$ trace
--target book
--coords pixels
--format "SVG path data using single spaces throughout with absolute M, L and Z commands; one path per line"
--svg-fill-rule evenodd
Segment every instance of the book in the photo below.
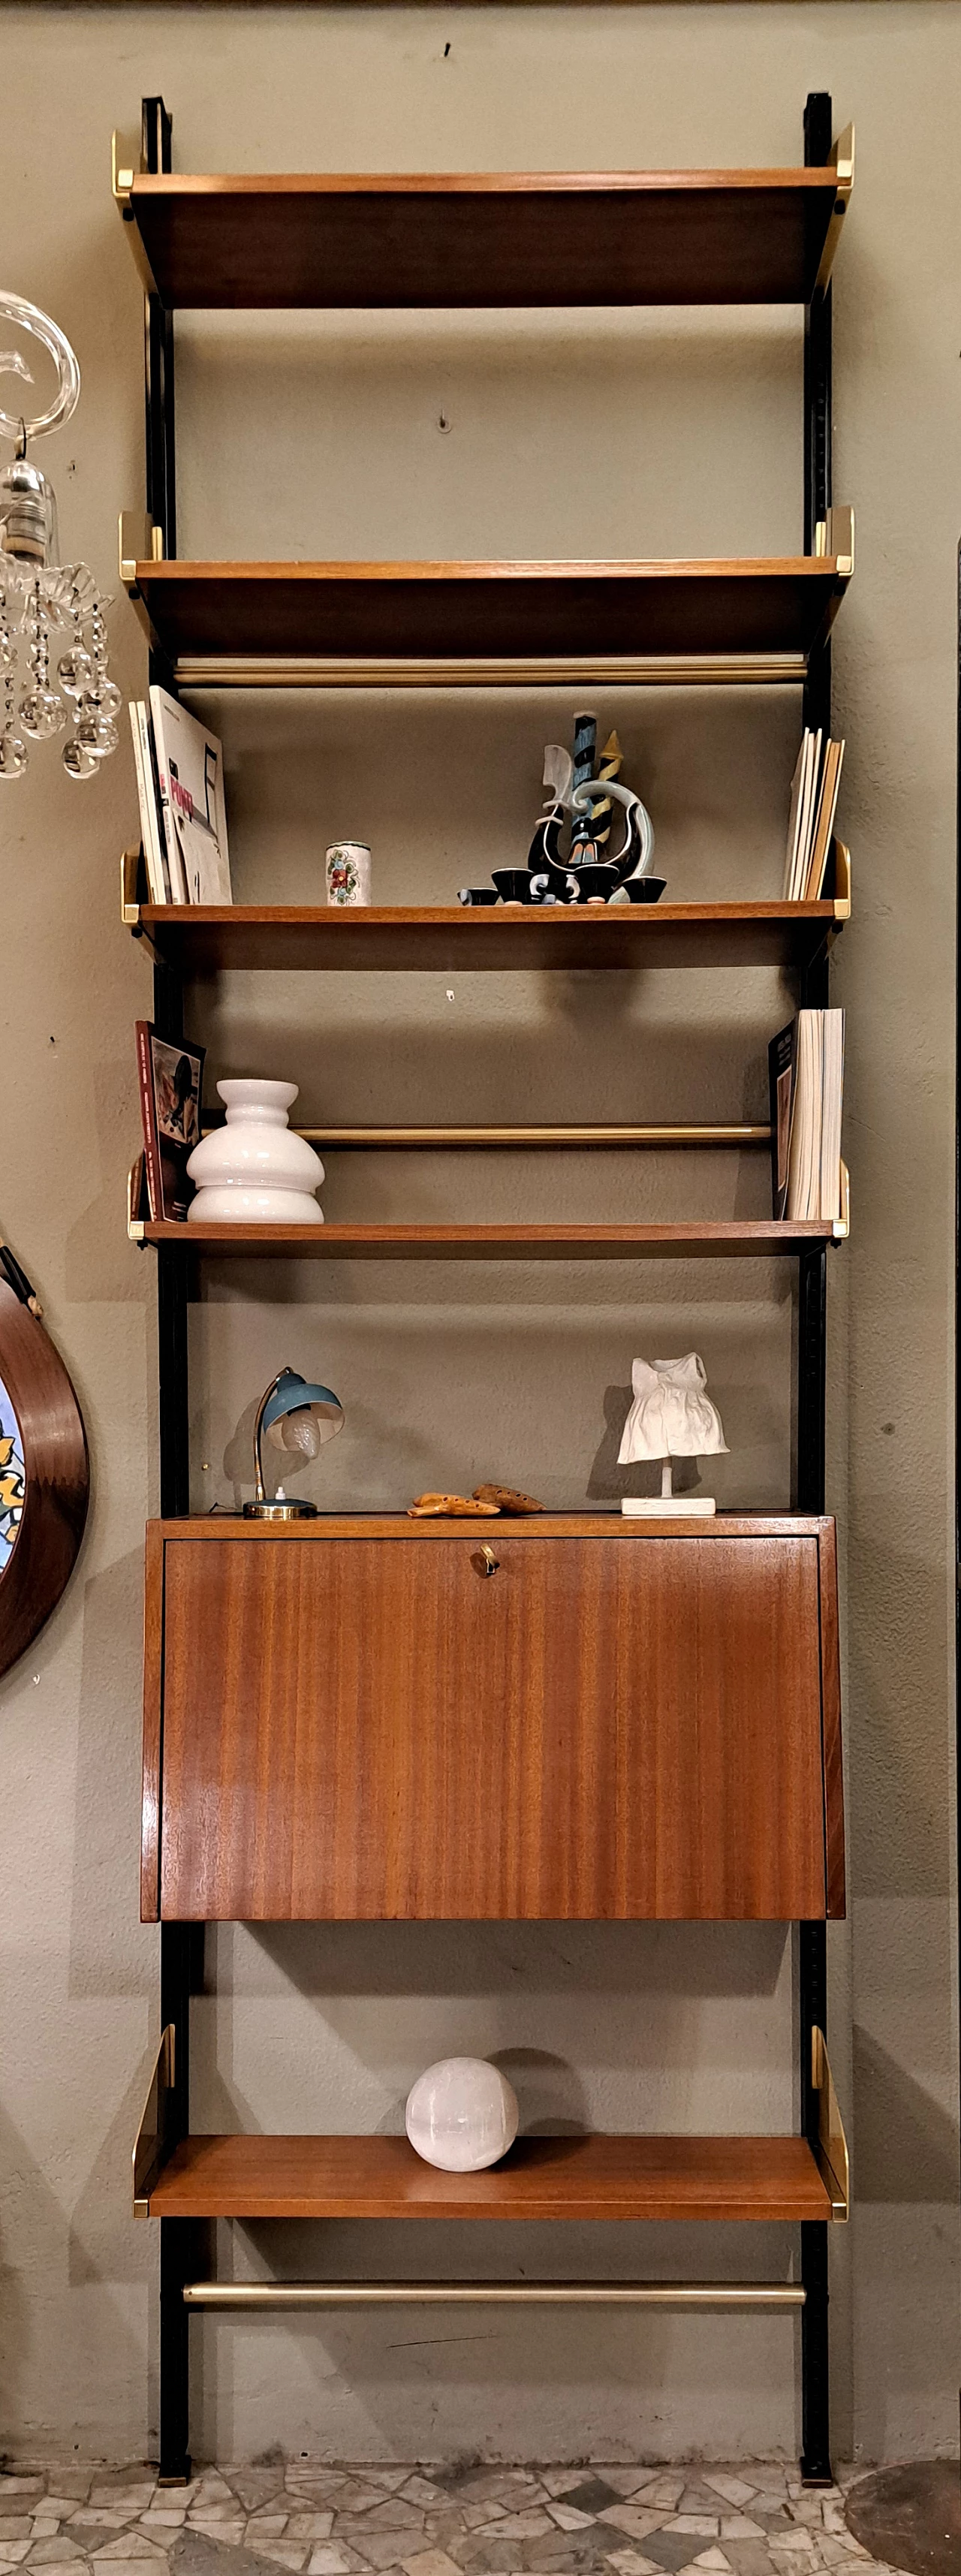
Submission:
M 841 1215 L 841 1126 L 843 1093 L 844 1011 L 805 1009 L 770 1042 L 769 1063 L 773 1209 L 777 1219 L 833 1221 Z
M 160 821 L 147 711 L 143 701 L 130 701 L 129 708 L 138 796 L 141 834 L 150 902 L 156 905 L 168 903 L 172 900 L 165 846 Z
M 843 741 L 828 741 L 813 843 L 803 898 L 808 901 L 820 900 L 833 836 L 841 771 L 845 746 Z
M 149 693 L 160 800 L 174 899 L 196 904 L 229 905 L 232 901 L 223 777 L 222 743 L 166 692 L 153 685 Z
M 789 890 L 795 869 L 800 821 L 800 809 L 804 774 L 808 756 L 808 733 L 804 732 L 792 781 L 790 797 L 785 868 L 782 895 L 783 900 L 789 900 Z
M 833 836 L 844 744 L 805 729 L 791 787 L 782 900 L 794 902 L 819 900 L 822 893 Z
M 201 1095 L 205 1050 L 186 1041 L 176 1044 L 159 1038 L 151 1022 L 136 1022 L 137 1054 L 144 1142 L 144 1165 L 149 1212 L 152 1221 L 185 1221 L 193 1187 L 186 1169 L 188 1158 L 201 1136 Z

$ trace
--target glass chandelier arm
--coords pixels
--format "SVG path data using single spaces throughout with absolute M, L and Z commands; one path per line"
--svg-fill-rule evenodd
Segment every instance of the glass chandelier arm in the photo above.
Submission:
M 54 400 L 48 410 L 31 421 L 24 420 L 20 410 L 13 414 L 0 409 L 0 433 L 19 444 L 24 434 L 28 440 L 64 424 L 71 418 L 79 400 L 81 382 L 79 364 L 70 343 L 52 319 L 26 300 L 0 288 L 0 321 L 7 320 L 22 328 L 41 344 L 53 362 L 57 372 L 57 388 Z M 0 352 L 0 372 L 12 372 L 32 382 L 22 357 Z

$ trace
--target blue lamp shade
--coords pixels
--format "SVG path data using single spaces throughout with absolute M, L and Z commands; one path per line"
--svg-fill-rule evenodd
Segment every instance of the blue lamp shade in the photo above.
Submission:
M 244 1516 L 282 1520 L 316 1515 L 316 1505 L 299 1501 L 289 1502 L 281 1487 L 273 1502 L 267 1502 L 263 1477 L 262 1443 L 265 1437 L 285 1459 L 288 1473 L 318 1456 L 320 1449 L 343 1428 L 344 1410 L 334 1391 L 319 1383 L 306 1381 L 299 1372 L 284 1368 L 259 1400 L 254 1432 L 255 1501 L 244 1505 Z
M 273 1446 L 311 1456 L 343 1427 L 344 1411 L 336 1394 L 326 1386 L 307 1381 L 298 1373 L 286 1367 L 277 1378 L 264 1406 L 261 1427 Z M 288 1421 L 303 1437 L 284 1437 L 283 1426 Z M 295 1418 L 302 1415 L 303 1426 Z

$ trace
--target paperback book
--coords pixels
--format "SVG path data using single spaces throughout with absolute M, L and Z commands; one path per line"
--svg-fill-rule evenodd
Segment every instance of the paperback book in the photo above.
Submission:
M 843 1093 L 844 1013 L 839 1009 L 804 1009 L 771 1042 L 769 1050 L 770 1105 L 774 1215 L 780 1219 L 833 1221 L 841 1217 L 841 1129 Z
M 194 1187 L 187 1172 L 187 1160 L 201 1136 L 201 1096 L 205 1050 L 186 1041 L 178 1045 L 159 1038 L 152 1024 L 138 1020 L 135 1026 L 144 1142 L 144 1173 L 150 1220 L 185 1222 Z
M 817 901 L 822 895 L 833 836 L 845 742 L 823 739 L 822 733 L 805 729 L 791 788 L 783 894 L 784 901 Z

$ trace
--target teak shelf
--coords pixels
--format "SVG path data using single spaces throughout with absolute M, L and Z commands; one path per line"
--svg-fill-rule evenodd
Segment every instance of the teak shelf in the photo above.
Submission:
M 850 897 L 808 904 L 760 903 L 556 909 L 489 907 L 372 908 L 361 911 L 323 907 L 159 907 L 130 900 L 124 906 L 125 922 L 146 939 L 156 961 L 188 976 L 233 971 L 478 971 L 515 972 L 593 968 L 640 969 L 779 967 L 802 971 L 837 933 L 850 913 Z
M 806 2140 L 796 2136 L 550 2137 L 519 2140 L 502 2166 L 463 2176 L 425 2166 L 404 2138 L 376 2136 L 190 2136 L 177 2147 L 147 2198 L 151 2217 L 374 2219 L 452 2219 L 550 2221 L 831 2221 L 832 2193 Z
M 133 1239 L 159 1247 L 173 1246 L 213 1257 L 248 1256 L 363 1260 L 427 1258 L 477 1260 L 532 1259 L 578 1260 L 591 1259 L 761 1258 L 795 1256 L 802 1249 L 818 1249 L 847 1234 L 846 1222 L 769 1220 L 650 1225 L 517 1225 L 331 1224 L 310 1226 L 144 1223 L 142 1233 L 132 1227 Z
M 160 2482 L 189 2478 L 189 2310 L 486 2299 L 801 2310 L 802 2478 L 830 2481 L 827 2223 L 848 2214 L 848 2158 L 826 2050 L 826 1925 L 845 1905 L 835 1531 L 824 1513 L 827 1249 L 848 1227 L 839 1225 L 699 1221 L 666 1225 L 209 1227 L 127 1224 L 157 1254 L 161 1521 L 148 1529 L 141 1910 L 161 1925 L 161 2040 L 134 2156 L 134 2210 L 160 2220 Z M 146 519 L 121 521 L 120 569 L 150 643 L 150 680 L 164 687 L 576 687 L 581 706 L 609 685 L 801 685 L 804 724 L 831 729 L 831 624 L 854 568 L 853 514 L 831 506 L 831 269 L 854 176 L 851 130 L 832 146 L 830 98 L 807 98 L 803 169 L 554 175 L 174 177 L 164 101 L 143 101 L 141 172 L 114 164 L 113 191 L 146 287 Z M 802 551 L 769 560 L 185 563 L 177 559 L 173 312 L 177 309 L 652 305 L 793 301 L 805 316 Z M 312 1259 L 787 1258 L 797 1266 L 792 1512 L 625 1524 L 614 1514 L 421 1523 L 397 1514 L 276 1526 L 191 1516 L 187 1321 L 197 1267 L 191 1256 Z M 524 2138 L 495 2170 L 460 2178 L 424 2166 L 401 2137 L 198 2137 L 190 2129 L 190 2007 L 207 1922 L 296 1920 L 781 1921 L 796 1924 L 800 2126 L 796 2136 Z M 143 903 L 139 860 L 123 859 L 122 917 L 153 958 L 157 1033 L 181 1044 L 185 980 L 229 971 L 780 967 L 796 975 L 801 1003 L 826 1005 L 830 945 L 851 909 L 848 853 L 836 843 L 826 901 L 538 912 L 403 907 L 346 914 L 284 905 L 161 911 Z M 270 2217 L 781 2220 L 800 2227 L 793 2279 L 750 2283 L 225 2283 L 196 2277 L 197 2221 Z
M 152 646 L 164 654 L 182 684 L 201 685 L 205 668 L 239 684 L 253 685 L 275 662 L 319 664 L 333 686 L 340 663 L 364 662 L 389 686 L 391 664 L 410 662 L 438 666 L 460 659 L 493 666 L 568 661 L 573 679 L 584 657 L 664 658 L 672 661 L 777 658 L 778 676 L 801 677 L 809 653 L 826 637 L 850 576 L 852 557 L 827 553 L 795 558 L 676 561 L 228 563 L 122 557 L 123 574 Z
M 361 176 L 172 176 L 114 168 L 115 194 L 140 248 L 145 282 L 167 309 L 532 307 L 774 302 L 808 303 L 817 283 L 826 284 L 854 174 L 850 130 L 828 168 L 660 173 Z

